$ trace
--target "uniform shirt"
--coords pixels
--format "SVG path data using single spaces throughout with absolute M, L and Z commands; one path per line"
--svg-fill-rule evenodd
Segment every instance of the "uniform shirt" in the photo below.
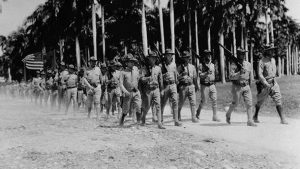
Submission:
M 68 77 L 69 73 L 67 70 L 63 70 L 60 74 L 60 78 L 62 86 L 63 84 L 64 86 Z
M 52 77 L 51 77 L 47 79 L 46 82 L 45 87 L 47 90 L 52 89 L 50 88 L 54 85 L 53 84 L 54 81 Z
M 149 81 L 147 77 L 143 77 L 142 80 L 145 81 L 146 81 L 147 87 L 158 87 L 162 82 L 162 76 L 161 67 L 157 66 L 153 66 L 151 69 L 150 73 L 151 73 Z
M 94 67 L 94 68 L 89 71 L 88 70 L 87 78 L 88 82 L 92 84 L 100 84 L 101 72 L 100 68 L 98 67 Z
M 267 82 L 267 80 L 273 79 L 276 75 L 276 62 L 274 58 L 269 58 L 266 57 L 262 58 L 259 62 L 258 73 L 260 81 L 266 84 Z
M 184 84 L 189 83 L 193 83 L 193 80 L 197 78 L 197 75 L 195 67 L 192 64 L 188 63 L 188 65 L 180 65 L 178 68 L 178 72 L 180 77 L 179 82 L 183 82 Z
M 78 81 L 78 90 L 83 90 L 85 87 L 84 77 L 80 77 Z
M 42 77 L 37 77 L 39 78 L 33 78 L 32 82 L 32 86 L 35 88 L 38 88 L 40 85 L 42 79 L 40 78 Z
M 230 80 L 242 82 L 248 81 L 250 78 L 250 76 L 252 71 L 252 67 L 250 63 L 246 61 L 243 61 L 242 65 L 242 69 L 238 72 L 236 72 L 237 67 L 232 67 L 231 73 L 229 79 L 230 77 Z
M 167 70 L 167 71 L 163 76 L 163 81 L 166 83 L 175 82 L 176 84 L 178 74 L 177 71 L 176 65 L 174 64 L 170 64 L 165 66 Z
M 76 74 L 70 74 L 67 78 L 67 79 L 66 83 L 67 87 L 71 88 L 69 87 L 77 87 L 78 78 Z
M 126 69 L 121 73 L 120 80 L 120 84 L 121 88 L 123 91 L 126 90 L 129 92 L 130 92 L 134 89 L 138 89 L 138 82 L 140 77 L 138 68 L 135 66 L 131 69 L 128 68 Z
M 41 82 L 40 85 L 42 89 L 46 89 L 46 79 L 45 78 L 41 78 Z
M 204 70 L 204 68 L 201 64 L 200 69 L 200 75 L 199 73 L 200 78 L 200 82 L 203 83 L 207 83 L 214 82 L 215 80 L 215 67 L 213 63 L 209 63 L 208 65 L 207 63 L 208 70 Z
M 114 70 L 116 71 L 112 72 L 112 77 L 109 82 L 109 86 L 113 88 L 118 87 L 120 85 L 120 81 L 121 71 L 117 70 Z

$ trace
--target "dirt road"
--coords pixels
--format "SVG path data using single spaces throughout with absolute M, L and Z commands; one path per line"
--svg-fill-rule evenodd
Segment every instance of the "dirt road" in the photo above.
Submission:
M 118 128 L 116 116 L 107 120 L 103 117 L 100 122 L 93 119 L 87 119 L 83 112 L 78 113 L 74 116 L 70 114 L 65 116 L 63 112 L 50 111 L 34 106 L 27 101 L 21 100 L 16 101 L 4 99 L 0 99 L 0 168 L 6 169 L 13 168 L 83 168 L 168 168 L 223 168 L 227 169 L 236 168 L 299 168 L 300 154 L 300 121 L 295 119 L 289 119 L 290 125 L 280 125 L 277 117 L 262 117 L 258 127 L 246 127 L 246 114 L 233 114 L 232 118 L 233 124 L 229 126 L 225 123 L 224 112 L 219 112 L 223 122 L 219 123 L 211 122 L 211 112 L 205 110 L 201 115 L 201 120 L 199 124 L 191 124 L 190 119 L 190 114 L 187 108 L 183 110 L 183 127 L 174 127 L 168 108 L 166 113 L 167 118 L 165 124 L 168 130 L 159 130 L 152 123 L 149 116 L 147 127 L 136 127 L 128 117 L 125 128 Z

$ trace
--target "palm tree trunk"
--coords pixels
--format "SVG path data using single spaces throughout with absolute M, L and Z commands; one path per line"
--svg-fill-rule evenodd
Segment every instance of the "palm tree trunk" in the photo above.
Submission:
M 224 49 L 221 47 L 219 47 L 220 55 L 220 67 L 221 79 L 222 83 L 226 83 L 225 76 L 225 64 L 224 60 L 225 62 L 224 55 Z M 222 45 L 224 45 L 224 37 L 223 32 L 220 32 L 219 35 L 219 43 Z
M 207 33 L 207 40 L 208 48 L 207 49 L 211 51 L 211 26 L 209 25 Z
M 284 75 L 285 75 L 285 58 L 282 57 L 281 60 L 282 69 L 280 70 L 282 71 L 281 74 Z
M 266 30 L 266 44 L 269 44 L 270 43 L 269 39 L 269 35 L 268 22 L 268 15 L 266 10 L 265 14 L 265 18 Z
M 271 43 L 274 43 L 274 33 L 273 22 L 271 18 L 270 23 L 270 28 L 271 38 L 270 39 Z
M 196 13 L 198 13 L 196 9 L 195 11 L 195 49 L 197 54 L 199 55 L 199 47 L 198 32 L 198 14 Z
M 171 37 L 171 48 L 174 54 L 175 50 L 175 31 L 174 16 L 174 4 L 173 0 L 170 0 L 170 21 Z M 175 61 L 175 55 L 173 58 L 173 61 Z
M 105 6 L 101 5 L 101 10 L 102 8 L 101 12 L 101 16 L 102 30 L 102 48 L 103 54 L 102 52 L 103 56 L 103 62 L 107 61 L 106 60 L 106 52 L 105 37 L 105 18 L 104 14 L 105 15 L 104 11 L 104 7 Z
M 252 66 L 252 70 L 253 70 L 250 76 L 251 76 L 251 80 L 254 80 L 254 70 L 255 72 L 253 64 L 254 60 L 253 62 L 253 55 L 254 45 L 251 41 L 250 46 L 250 53 L 249 51 L 250 57 L 250 62 Z
M 81 61 L 80 58 L 80 48 L 79 39 L 78 35 L 76 35 L 75 42 L 76 57 L 77 65 L 78 70 L 79 70 L 81 66 L 80 61 Z
M 143 48 L 143 52 L 146 57 L 148 54 L 148 47 L 147 32 L 146 24 L 145 9 L 145 4 L 144 6 L 145 0 L 143 0 L 142 9 L 142 14 L 141 18 L 142 22 L 141 28 L 142 26 L 142 36 Z
M 97 4 L 93 3 L 92 10 L 92 20 L 93 36 L 93 42 L 94 56 L 97 60 L 98 57 L 97 56 L 97 35 L 96 20 L 96 5 Z
M 187 1 L 188 11 L 188 33 L 189 47 L 189 52 L 192 53 L 192 31 L 191 28 L 192 30 L 191 25 L 191 12 L 190 8 L 189 1 Z M 193 59 L 192 59 L 193 61 L 195 60 Z
M 60 57 L 60 61 L 63 62 L 63 41 L 61 38 L 59 41 L 59 45 Z
M 244 50 L 245 49 L 244 42 L 244 28 L 242 24 L 241 27 L 241 46 Z
M 292 45 L 291 50 L 291 75 L 294 75 L 294 54 L 295 56 L 294 49 L 294 45 Z
M 161 43 L 162 53 L 165 53 L 165 45 L 164 32 L 164 28 L 163 15 L 161 3 L 161 0 L 158 0 L 159 15 L 160 27 Z
M 233 43 L 233 53 L 235 57 L 237 56 L 236 53 L 237 46 L 236 45 L 236 38 L 235 25 L 232 27 Z
M 248 39 L 247 30 L 245 26 L 244 29 L 244 46 L 246 47 L 244 47 L 247 52 L 248 50 Z M 249 61 L 249 53 L 246 53 L 246 61 Z
M 291 75 L 290 74 L 290 64 L 289 66 L 290 62 L 290 58 L 289 60 L 290 56 L 290 44 L 288 44 L 287 53 L 287 59 L 286 64 L 287 76 Z
M 298 74 L 299 64 L 298 66 L 299 55 L 298 46 L 296 46 L 296 51 L 295 64 L 295 72 L 297 76 Z

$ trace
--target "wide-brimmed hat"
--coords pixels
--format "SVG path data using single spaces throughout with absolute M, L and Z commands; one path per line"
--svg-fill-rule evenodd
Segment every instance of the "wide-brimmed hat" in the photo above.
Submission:
M 148 55 L 148 57 L 158 58 L 158 54 L 156 52 L 150 51 Z
M 268 44 L 266 45 L 265 45 L 263 50 L 266 51 L 273 50 L 277 48 L 272 44 Z
M 242 48 L 238 48 L 237 51 L 238 54 L 246 54 L 244 53 L 249 52 L 247 51 Z
M 69 69 L 73 69 L 74 71 L 75 67 L 73 64 L 70 64 L 69 67 Z
M 127 62 L 131 61 L 134 62 L 138 62 L 138 60 L 130 53 L 126 55 L 125 54 L 125 58 L 124 61 Z
M 106 63 L 104 62 L 102 63 L 100 63 L 100 68 L 102 69 L 106 69 L 107 67 Z
M 90 58 L 90 61 L 97 61 L 96 56 L 95 58 L 94 56 Z
M 162 55 L 169 55 L 167 54 L 171 55 L 174 55 L 175 53 L 170 49 L 166 49 L 164 54 Z
M 188 51 L 184 51 L 182 57 L 184 59 L 190 58 L 191 56 L 191 55 Z

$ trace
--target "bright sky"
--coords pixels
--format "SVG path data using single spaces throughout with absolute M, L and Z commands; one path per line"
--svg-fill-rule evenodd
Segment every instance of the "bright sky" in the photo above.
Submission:
M 9 35 L 12 31 L 16 30 L 19 26 L 21 26 L 26 17 L 30 15 L 37 7 L 40 4 L 45 2 L 47 0 L 7 0 L 6 2 L 2 2 L 2 0 L 0 0 L 0 2 L 2 5 L 2 13 L 0 13 L 0 35 Z
M 47 0 L 7 0 L 6 2 L 2 2 L 2 0 L 0 0 L 0 3 L 2 3 L 2 12 L 0 15 L 0 35 L 7 35 L 18 28 L 18 26 L 22 25 L 23 22 L 25 18 L 31 14 L 36 8 L 39 4 L 43 3 Z M 300 0 L 286 0 L 286 6 L 289 8 L 288 15 L 293 16 L 291 17 L 295 19 L 300 23 Z M 168 0 L 164 0 L 161 2 L 166 3 L 167 1 Z

